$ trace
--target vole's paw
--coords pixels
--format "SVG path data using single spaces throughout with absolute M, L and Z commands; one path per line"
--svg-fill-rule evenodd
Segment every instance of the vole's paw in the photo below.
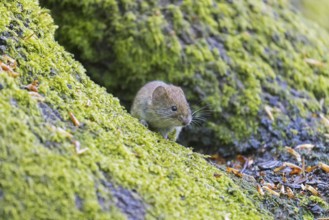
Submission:
M 141 125 L 142 124 L 147 128 L 148 128 L 148 124 L 145 120 L 141 119 L 143 120 L 140 120 Z
M 171 129 L 159 129 L 158 132 L 162 135 L 164 139 L 168 139 L 168 135 Z
M 174 129 L 167 131 L 167 138 L 165 138 L 175 142 L 177 140 L 180 133 L 182 129 L 182 127 L 175 127 Z

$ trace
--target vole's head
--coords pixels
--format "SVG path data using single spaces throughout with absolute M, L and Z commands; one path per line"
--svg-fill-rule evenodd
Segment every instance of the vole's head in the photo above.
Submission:
M 163 126 L 187 126 L 192 121 L 192 117 L 190 108 L 183 91 L 180 87 L 178 87 L 171 85 L 167 85 L 165 86 L 159 86 L 153 91 L 152 98 L 152 104 L 153 110 L 159 118 L 163 119 Z

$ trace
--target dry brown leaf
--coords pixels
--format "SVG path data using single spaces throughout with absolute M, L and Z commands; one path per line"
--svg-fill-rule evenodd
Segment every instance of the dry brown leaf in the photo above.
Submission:
M 25 86 L 23 87 L 25 88 L 29 90 L 29 91 L 38 92 L 38 87 L 39 83 L 38 80 L 34 80 L 32 83 Z
M 304 150 L 311 150 L 315 147 L 314 146 L 313 144 L 303 144 L 296 146 L 295 149 Z
M 271 194 L 279 197 L 281 195 L 279 193 L 273 190 L 266 186 L 261 187 Z
M 294 157 L 295 157 L 298 162 L 301 162 L 301 155 L 293 149 L 290 147 L 285 147 L 286 151 Z
M 264 196 L 265 193 L 264 192 L 262 188 L 258 183 L 257 185 L 257 189 L 258 193 L 262 196 Z
M 304 170 L 308 173 L 314 171 L 317 167 L 318 169 L 318 166 L 309 166 Z
M 290 199 L 293 198 L 294 198 L 294 194 L 290 187 L 286 187 L 286 191 L 288 196 Z
M 71 111 L 70 113 L 69 111 L 69 115 L 71 119 L 71 120 L 76 127 L 79 127 L 80 126 L 80 122 L 78 120 Z
M 305 189 L 311 192 L 313 195 L 318 196 L 319 196 L 319 192 L 313 187 L 309 185 L 305 185 Z
M 329 166 L 326 164 L 322 162 L 319 162 L 318 165 L 319 169 L 320 168 L 327 173 L 329 173 Z
M 228 173 L 232 173 L 238 177 L 240 177 L 240 179 L 243 175 L 239 170 L 234 168 L 228 167 L 227 166 L 227 171 Z
M 293 169 L 297 169 L 302 170 L 302 168 L 292 163 L 288 162 L 284 162 L 283 165 L 283 166 L 287 166 Z

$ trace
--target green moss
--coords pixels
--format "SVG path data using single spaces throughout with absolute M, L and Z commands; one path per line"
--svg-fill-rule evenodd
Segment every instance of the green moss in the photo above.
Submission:
M 329 208 L 328 203 L 321 198 L 322 197 L 314 196 L 309 196 L 309 197 L 298 195 L 298 196 L 300 200 L 300 205 L 302 206 L 306 206 L 311 203 L 314 204 L 314 203 L 318 205 L 322 208 L 327 210 Z M 310 212 L 306 212 L 304 216 L 303 215 L 303 219 L 312 219 L 314 218 Z
M 247 143 L 251 136 L 259 135 L 259 115 L 267 102 L 264 97 L 265 92 L 278 97 L 289 111 L 297 106 L 302 118 L 320 110 L 318 100 L 323 98 L 327 104 L 329 87 L 328 79 L 329 73 L 328 62 L 328 33 L 315 27 L 311 27 L 300 15 L 293 12 L 288 1 L 263 1 L 259 0 L 245 1 L 214 1 L 202 0 L 165 3 L 161 1 L 153 0 L 139 2 L 118 0 L 94 1 L 87 1 L 83 4 L 78 0 L 68 1 L 41 1 L 41 3 L 50 8 L 59 28 L 57 34 L 58 40 L 82 61 L 92 78 L 120 98 L 121 102 L 128 108 L 138 88 L 148 81 L 156 79 L 168 81 L 184 87 L 193 108 L 197 109 L 207 106 L 212 113 L 202 127 L 189 129 L 184 137 L 184 143 L 201 148 L 209 147 L 214 151 L 225 151 L 221 146 L 225 146 L 230 151 L 237 148 L 236 143 Z M 315 66 L 304 61 L 308 58 L 324 62 L 324 67 Z M 290 90 L 303 91 L 307 98 L 295 96 Z M 94 30 L 86 28 L 91 23 Z M 207 143 L 210 138 L 212 147 Z M 198 142 L 194 141 L 196 135 Z M 82 34 L 88 31 L 88 35 Z
M 225 174 L 208 164 L 202 156 L 173 142 L 162 139 L 159 135 L 144 128 L 137 120 L 132 118 L 120 105 L 118 100 L 94 83 L 86 76 L 83 67 L 77 62 L 60 46 L 55 42 L 53 36 L 55 27 L 51 18 L 46 11 L 40 8 L 36 1 L 25 0 L 13 1 L 6 0 L 0 4 L 0 12 L 4 12 L 0 24 L 0 34 L 6 48 L 4 52 L 17 61 L 19 77 L 14 79 L 5 71 L 0 71 L 0 84 L 4 87 L 0 91 L 0 160 L 1 166 L 0 177 L 0 217 L 7 219 L 45 219 L 51 217 L 55 219 L 123 219 L 127 217 L 115 205 L 115 199 L 109 189 L 102 183 L 106 181 L 129 190 L 135 190 L 146 206 L 146 218 L 183 219 L 203 218 L 208 219 L 222 219 L 226 216 L 244 219 L 270 219 L 269 215 L 260 209 L 257 200 L 252 199 Z M 151 47 L 158 46 L 170 51 L 180 50 L 177 45 L 170 49 L 163 48 L 163 41 L 174 43 L 176 40 L 166 41 L 160 33 L 158 27 L 163 21 L 162 16 L 154 15 L 144 21 L 155 35 L 148 35 Z M 39 93 L 45 97 L 45 102 L 39 101 L 22 88 L 36 79 L 40 82 Z M 80 141 L 81 149 L 88 148 L 86 152 L 77 155 L 73 141 Z M 82 125 L 78 128 L 74 126 L 69 117 L 71 111 Z M 133 53 L 140 54 L 143 49 L 134 47 Z M 83 24 L 86 29 L 103 27 Z M 84 49 L 88 48 L 89 41 L 81 41 Z M 129 47 L 129 37 L 121 42 Z M 160 50 L 155 56 L 161 57 L 165 52 Z M 125 18 L 132 21 L 135 17 L 130 14 Z M 213 173 L 221 173 L 221 178 L 215 178 Z M 123 7 L 132 7 L 128 1 Z M 123 50 L 121 56 L 129 55 Z M 93 53 L 89 51 L 84 55 L 88 56 Z M 80 2 L 89 6 L 88 1 Z M 205 53 L 202 59 L 207 59 Z
M 320 197 L 316 196 L 310 196 L 309 200 L 310 198 L 310 202 L 311 201 L 315 202 L 321 206 L 325 209 L 328 209 L 329 208 L 329 204 Z

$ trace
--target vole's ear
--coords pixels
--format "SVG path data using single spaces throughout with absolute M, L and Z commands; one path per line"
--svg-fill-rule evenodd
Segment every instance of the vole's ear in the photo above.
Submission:
M 153 92 L 152 97 L 152 101 L 163 101 L 163 99 L 167 97 L 167 93 L 166 89 L 162 86 L 158 86 Z

